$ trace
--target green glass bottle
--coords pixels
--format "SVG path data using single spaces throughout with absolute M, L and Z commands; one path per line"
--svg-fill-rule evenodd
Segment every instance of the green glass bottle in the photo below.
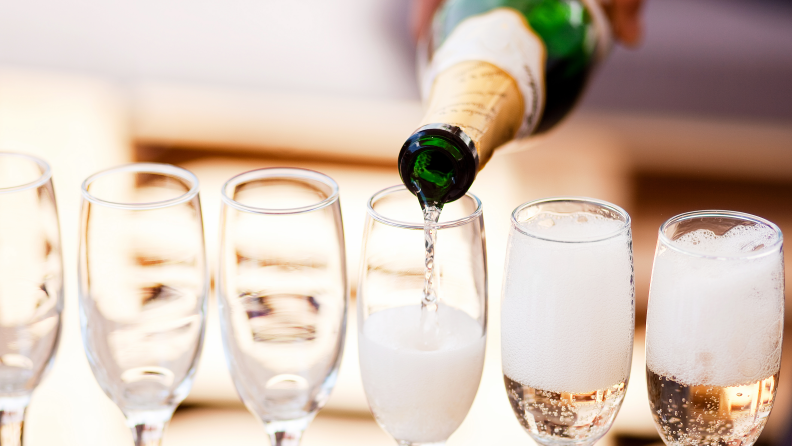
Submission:
M 560 121 L 570 110 L 578 99 L 595 64 L 609 49 L 611 37 L 607 21 L 596 0 L 447 0 L 435 14 L 431 31 L 423 46 L 426 64 L 420 75 L 422 92 L 427 100 L 427 113 L 420 126 L 405 142 L 399 154 L 398 167 L 402 182 L 419 198 L 422 206 L 439 206 L 461 198 L 471 186 L 478 172 L 489 159 L 496 148 L 517 137 L 544 132 Z

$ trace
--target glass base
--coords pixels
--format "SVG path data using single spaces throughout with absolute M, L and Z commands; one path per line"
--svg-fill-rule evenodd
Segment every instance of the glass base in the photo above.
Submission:
M 23 431 L 25 412 L 30 399 L 30 395 L 24 395 L 15 397 L 0 397 L 0 445 L 5 446 L 21 446 Z
M 441 442 L 429 443 L 413 443 L 405 441 L 400 441 L 398 442 L 399 446 L 445 446 L 446 442 L 445 441 Z
M 575 440 L 566 438 L 539 437 L 530 432 L 529 433 L 530 438 L 535 441 L 538 445 L 545 446 L 590 446 L 594 444 L 603 437 L 601 436 L 579 440 Z
M 271 446 L 298 446 L 300 442 L 303 433 L 313 419 L 315 414 L 310 415 L 296 420 L 278 421 L 273 421 L 265 422 L 266 430 L 270 437 Z
M 168 407 L 167 409 L 146 411 L 124 411 L 128 426 L 131 430 L 135 446 L 158 446 L 161 444 L 164 431 L 172 416 L 174 409 Z

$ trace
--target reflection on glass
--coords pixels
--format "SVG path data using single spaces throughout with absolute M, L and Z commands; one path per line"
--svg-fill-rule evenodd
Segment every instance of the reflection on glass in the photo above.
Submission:
M 232 178 L 223 186 L 222 195 L 220 267 L 218 277 L 218 291 L 224 347 L 234 383 L 246 407 L 265 423 L 273 446 L 298 445 L 303 432 L 316 414 L 325 404 L 335 383 L 342 352 L 346 326 L 347 290 L 343 229 L 336 182 L 319 172 L 300 169 L 276 168 L 251 171 Z
M 477 392 L 483 367 L 486 338 L 487 296 L 487 275 L 482 204 L 472 193 L 445 205 L 439 223 L 434 223 L 437 240 L 434 262 L 434 283 L 437 305 L 423 305 L 425 278 L 425 259 L 424 218 L 417 200 L 404 186 L 395 186 L 379 192 L 370 199 L 366 221 L 358 293 L 358 327 L 360 364 L 364 387 L 370 408 L 380 426 L 402 445 L 443 444 L 465 419 Z
M 502 355 L 504 379 L 509 400 L 516 416 L 531 438 L 542 445 L 591 445 L 604 435 L 611 426 L 624 398 L 629 377 L 634 333 L 634 294 L 630 218 L 624 210 L 608 203 L 591 199 L 556 198 L 535 201 L 521 205 L 513 212 L 504 280 L 502 308 Z
M 80 310 L 83 341 L 93 373 L 103 390 L 122 410 L 133 433 L 136 445 L 159 445 L 165 427 L 176 407 L 189 393 L 203 340 L 208 283 L 197 178 L 190 172 L 170 165 L 141 163 L 124 166 L 97 173 L 83 183 L 83 193 L 79 268 Z
M 784 275 L 781 231 L 772 222 L 751 215 L 727 211 L 700 211 L 675 216 L 661 226 L 653 269 L 647 320 L 647 379 L 650 404 L 657 429 L 666 444 L 707 446 L 732 445 L 750 446 L 757 440 L 772 409 L 778 383 L 782 340 L 784 307 Z
M 50 365 L 58 343 L 63 305 L 62 264 L 58 218 L 50 168 L 46 162 L 30 156 L 13 153 L 0 153 L 0 445 L 22 445 L 22 428 L 26 409 L 33 391 Z

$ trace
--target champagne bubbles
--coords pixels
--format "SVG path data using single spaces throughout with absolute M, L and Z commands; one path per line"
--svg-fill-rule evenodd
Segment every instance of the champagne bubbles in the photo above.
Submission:
M 433 314 L 436 316 L 438 329 L 431 343 L 427 343 L 421 325 L 421 313 L 426 311 L 416 305 L 390 308 L 371 314 L 364 324 L 360 336 L 360 361 L 364 388 L 370 405 L 379 423 L 398 440 L 414 443 L 431 443 L 443 441 L 457 429 L 464 419 L 474 399 L 482 373 L 486 338 L 481 325 L 463 311 L 441 304 Z
M 600 212 L 536 212 L 519 214 L 519 207 L 515 214 L 515 228 L 511 232 L 504 285 L 502 311 L 502 349 L 504 374 L 523 385 L 547 391 L 580 393 L 598 391 L 626 381 L 629 376 L 634 328 L 634 294 L 632 276 L 631 238 L 628 222 Z
M 656 254 L 647 319 L 647 367 L 654 372 L 686 385 L 732 386 L 759 381 L 779 371 L 783 322 L 783 267 L 778 232 L 773 227 L 762 224 L 733 224 L 688 230 L 682 222 L 678 224 L 668 242 L 661 243 Z
M 738 256 L 750 253 L 757 253 L 771 246 L 777 237 L 775 230 L 765 225 L 745 225 L 733 227 L 720 235 L 710 229 L 700 229 L 684 234 L 674 241 L 674 245 L 689 252 L 712 257 L 727 257 Z
M 554 241 L 581 242 L 605 238 L 619 232 L 624 226 L 624 222 L 611 219 L 605 216 L 586 212 L 577 212 L 569 214 L 561 214 L 546 212 L 542 212 L 525 221 L 520 222 L 520 229 L 532 236 Z
M 761 433 L 774 404 L 779 375 L 784 309 L 783 257 L 780 231 L 773 223 L 758 217 L 732 211 L 698 211 L 675 216 L 661 226 L 652 275 L 647 320 L 646 345 L 647 388 L 651 410 L 658 431 L 667 445 L 752 445 Z

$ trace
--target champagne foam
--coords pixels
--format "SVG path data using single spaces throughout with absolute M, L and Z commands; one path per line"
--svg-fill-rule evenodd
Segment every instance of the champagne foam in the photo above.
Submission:
M 520 225 L 531 233 L 557 240 L 592 239 L 617 234 L 604 240 L 582 243 L 563 243 L 538 239 L 515 231 L 511 231 L 502 303 L 502 353 L 504 375 L 526 386 L 556 392 L 584 393 L 607 388 L 627 380 L 631 364 L 634 329 L 634 295 L 629 231 L 617 232 L 625 223 L 585 213 L 575 213 L 561 216 L 542 214 Z
M 421 307 L 416 305 L 386 309 L 371 314 L 364 323 L 359 338 L 359 349 L 362 379 L 369 405 L 380 424 L 397 440 L 415 443 L 431 443 L 445 441 L 463 421 L 472 403 L 478 388 L 483 366 L 486 339 L 480 324 L 466 313 L 440 303 L 436 313 L 437 331 L 433 333 L 431 342 L 425 342 L 425 330 L 422 326 Z
M 525 221 L 520 222 L 520 227 L 531 235 L 554 240 L 573 241 L 584 241 L 603 238 L 615 233 L 624 226 L 624 222 L 585 212 L 577 212 L 568 214 L 542 213 L 536 215 Z
M 738 226 L 719 236 L 708 230 L 695 230 L 672 242 L 673 246 L 702 255 L 734 257 L 716 259 L 691 256 L 662 246 L 658 249 L 653 270 L 647 321 L 647 367 L 655 373 L 686 385 L 733 386 L 759 381 L 779 371 L 784 310 L 784 287 L 782 255 L 780 250 L 752 259 L 733 258 L 738 254 L 756 252 L 770 246 L 777 237 L 773 229 L 763 225 L 751 226 Z
M 687 233 L 673 241 L 674 245 L 685 250 L 698 254 L 716 257 L 721 256 L 731 256 L 758 251 L 772 244 L 776 239 L 776 233 L 774 229 L 764 225 L 753 225 L 749 226 L 736 226 L 720 236 L 716 235 L 713 231 L 701 229 Z

